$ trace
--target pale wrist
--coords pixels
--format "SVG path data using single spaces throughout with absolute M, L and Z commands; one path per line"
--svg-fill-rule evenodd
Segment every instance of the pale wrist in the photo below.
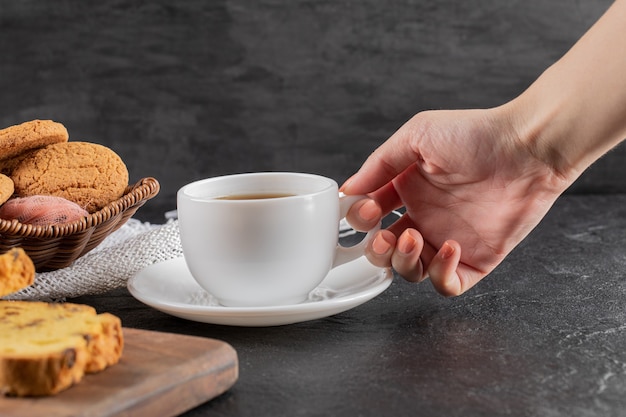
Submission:
M 516 137 L 520 142 L 522 147 L 552 170 L 558 176 L 569 182 L 573 182 L 587 166 L 584 160 L 584 151 L 580 145 L 581 141 L 576 130 L 576 115 L 582 112 L 577 108 L 577 103 L 567 90 L 556 84 L 550 82 L 554 68 L 550 68 L 528 89 L 518 97 L 503 106 L 503 110 L 507 113 Z
M 626 79 L 623 75 L 626 70 L 626 56 L 622 53 L 626 44 L 626 40 L 623 22 L 626 17 L 626 0 L 616 2 L 602 18 L 562 58 L 549 68 L 520 96 L 503 106 L 511 116 L 511 120 L 520 140 L 534 156 L 549 166 L 559 175 L 572 182 L 594 162 L 626 137 Z

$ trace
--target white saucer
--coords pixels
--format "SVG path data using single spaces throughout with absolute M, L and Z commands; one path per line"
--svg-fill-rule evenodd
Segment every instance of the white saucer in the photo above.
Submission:
M 154 308 L 174 316 L 194 321 L 233 326 L 272 326 L 289 324 L 322 318 L 343 312 L 371 300 L 388 288 L 393 279 L 392 271 L 372 266 L 364 256 L 356 260 L 333 269 L 319 286 L 309 294 L 309 299 L 299 304 L 264 307 L 226 307 L 218 304 L 214 297 L 199 286 L 191 275 L 183 258 L 177 258 L 146 267 L 128 281 L 128 288 L 131 294 L 140 301 Z

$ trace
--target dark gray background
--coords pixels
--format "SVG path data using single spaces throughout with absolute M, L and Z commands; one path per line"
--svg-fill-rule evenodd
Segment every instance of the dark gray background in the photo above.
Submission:
M 136 218 L 162 223 L 164 212 L 175 208 L 175 192 L 183 184 L 199 178 L 230 173 L 263 170 L 291 170 L 319 173 L 343 181 L 358 168 L 367 155 L 412 115 L 424 109 L 496 106 L 516 96 L 569 48 L 608 7 L 612 1 L 520 0 L 355 1 L 341 0 L 296 1 L 260 0 L 170 1 L 0 0 L 0 128 L 36 118 L 57 120 L 67 125 L 71 139 L 97 142 L 113 148 L 127 163 L 132 180 L 154 175 L 163 186 L 159 196 L 138 211 Z M 620 146 L 589 169 L 568 192 L 625 192 L 626 147 Z

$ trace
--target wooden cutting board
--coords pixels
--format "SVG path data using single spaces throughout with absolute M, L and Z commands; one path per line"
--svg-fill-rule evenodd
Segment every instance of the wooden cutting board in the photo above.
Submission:
M 145 416 L 176 416 L 228 390 L 238 378 L 238 361 L 236 351 L 227 343 L 214 339 L 135 329 L 124 328 L 125 344 L 123 354 L 119 363 L 99 373 L 86 375 L 80 383 L 54 396 L 38 398 L 18 398 L 0 397 L 0 416 L 23 417 L 45 416 L 50 417 L 88 416 L 92 417 Z

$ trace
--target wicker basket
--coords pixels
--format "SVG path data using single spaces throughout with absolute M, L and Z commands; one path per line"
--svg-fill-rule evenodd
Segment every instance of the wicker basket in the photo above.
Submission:
M 33 261 L 38 272 L 49 271 L 64 268 L 102 242 L 108 235 L 122 226 L 145 202 L 153 197 L 159 192 L 160 186 L 156 179 L 147 177 L 128 187 L 122 197 L 103 208 L 79 220 L 60 225 L 38 226 L 20 223 L 16 220 L 6 220 L 0 219 L 0 254 L 14 247 L 22 247 Z

